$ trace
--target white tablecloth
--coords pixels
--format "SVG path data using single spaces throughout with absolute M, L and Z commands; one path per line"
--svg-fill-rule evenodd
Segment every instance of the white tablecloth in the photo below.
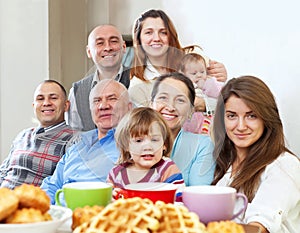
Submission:
M 72 233 L 71 226 L 72 222 L 72 218 L 69 219 L 65 222 L 58 228 L 57 233 Z

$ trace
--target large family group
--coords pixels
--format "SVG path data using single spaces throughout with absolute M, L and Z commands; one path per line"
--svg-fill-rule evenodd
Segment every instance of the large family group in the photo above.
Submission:
M 261 232 L 280 233 L 300 233 L 300 159 L 286 146 L 282 123 L 275 99 L 269 88 L 260 78 L 252 76 L 244 76 L 228 79 L 226 69 L 222 63 L 211 60 L 197 44 L 186 47 L 181 46 L 173 23 L 164 11 L 151 9 L 145 12 L 136 20 L 133 29 L 133 56 L 129 60 L 130 67 L 125 67 L 124 56 L 129 50 L 118 29 L 112 25 L 100 25 L 94 28 L 88 36 L 87 55 L 94 63 L 96 68 L 95 72 L 74 83 L 68 96 L 64 87 L 56 80 L 46 80 L 39 84 L 34 92 L 33 109 L 39 126 L 21 131 L 13 142 L 9 154 L 0 167 L 0 186 L 12 189 L 24 183 L 32 184 L 45 190 L 55 205 L 55 192 L 67 183 L 83 181 L 99 181 L 111 183 L 115 189 L 122 189 L 128 184 L 142 182 L 165 182 L 177 185 L 176 201 L 181 201 L 181 192 L 185 186 L 206 185 L 231 186 L 247 196 L 249 203 L 244 214 L 234 221 L 261 227 Z

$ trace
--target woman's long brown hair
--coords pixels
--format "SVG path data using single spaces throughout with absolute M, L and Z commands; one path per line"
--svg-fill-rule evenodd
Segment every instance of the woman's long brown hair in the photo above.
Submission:
M 151 9 L 143 13 L 136 21 L 133 30 L 133 44 L 135 53 L 130 74 L 131 77 L 135 76 L 144 81 L 148 81 L 144 77 L 144 72 L 146 68 L 146 60 L 147 60 L 145 52 L 142 47 L 141 42 L 141 33 L 143 26 L 143 22 L 148 18 L 161 18 L 163 21 L 166 28 L 169 40 L 169 46 L 167 60 L 166 64 L 161 65 L 166 65 L 165 69 L 166 68 L 168 72 L 172 72 L 177 71 L 178 66 L 181 58 L 184 54 L 183 48 L 181 47 L 176 30 L 173 23 L 164 11 Z
M 260 177 L 267 165 L 271 163 L 284 152 L 294 153 L 286 148 L 282 123 L 274 96 L 266 84 L 258 78 L 251 76 L 244 76 L 231 79 L 223 88 L 219 97 L 216 108 L 213 126 L 213 139 L 215 144 L 215 148 L 213 154 L 216 160 L 215 178 L 212 184 L 216 184 L 224 175 L 235 160 L 237 156 L 237 152 L 233 143 L 226 134 L 225 129 L 224 118 L 225 110 L 224 106 L 230 96 L 234 95 L 242 99 L 245 103 L 264 123 L 264 130 L 262 135 L 259 140 L 252 144 L 249 148 L 248 154 L 243 162 L 239 166 L 237 174 L 230 185 L 240 191 L 244 192 L 250 202 L 251 202 L 259 185 Z

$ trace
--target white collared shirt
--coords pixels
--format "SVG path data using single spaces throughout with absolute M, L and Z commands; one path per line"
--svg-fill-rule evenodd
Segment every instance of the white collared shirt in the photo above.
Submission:
M 151 94 L 153 86 L 155 79 L 156 78 L 161 75 L 158 71 L 151 63 L 148 59 L 146 63 L 146 68 L 144 72 L 144 78 L 150 82 L 146 82 L 140 79 L 135 76 L 130 80 L 130 84 L 129 89 L 128 88 L 130 98 L 135 107 L 145 106 L 149 106 L 149 104 L 151 100 Z
M 248 204 L 244 217 L 241 219 L 235 219 L 235 221 L 247 224 L 251 222 L 258 222 L 265 226 L 270 233 L 300 233 L 300 163 L 298 158 L 288 153 L 284 153 L 273 162 L 267 166 L 260 179 L 260 184 L 254 198 L 251 203 Z M 229 169 L 222 179 L 216 184 L 219 186 L 229 186 L 232 180 L 231 175 L 231 167 Z M 236 209 L 242 208 L 237 202 Z

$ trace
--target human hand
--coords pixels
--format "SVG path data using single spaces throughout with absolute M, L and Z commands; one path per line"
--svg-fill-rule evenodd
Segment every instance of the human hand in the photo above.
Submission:
M 122 189 L 120 188 L 115 188 L 117 187 L 113 188 L 112 192 L 112 196 L 113 200 L 116 200 L 120 198 L 120 193 Z
M 213 60 L 210 60 L 209 63 L 209 67 L 207 68 L 208 74 L 209 75 L 214 77 L 218 80 L 216 81 L 225 82 L 227 79 L 227 71 L 224 65 L 224 64 L 221 63 Z
M 258 226 L 260 228 L 260 232 L 263 233 L 269 233 L 269 232 L 261 223 L 257 222 L 250 222 L 249 225 Z

